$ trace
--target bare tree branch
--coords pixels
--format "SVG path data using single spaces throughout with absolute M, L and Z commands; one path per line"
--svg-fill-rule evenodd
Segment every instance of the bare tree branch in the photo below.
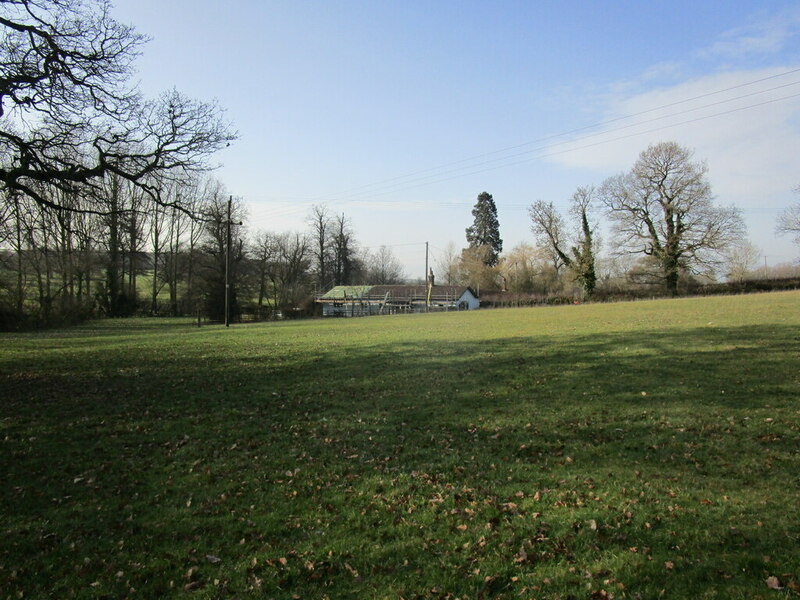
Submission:
M 639 158 L 630 172 L 609 178 L 603 184 L 600 195 L 614 224 L 618 247 L 622 252 L 641 253 L 658 260 L 668 290 L 675 295 L 680 269 L 692 272 L 708 271 L 722 265 L 725 259 L 724 250 L 744 236 L 744 224 L 737 209 L 733 207 L 719 207 L 714 205 L 705 163 L 692 161 L 692 152 L 672 141 L 651 146 L 640 154 Z
M 130 80 L 133 62 L 146 38 L 111 18 L 109 0 L 0 0 L 0 183 L 8 190 L 21 192 L 45 207 L 104 214 L 108 209 L 96 192 L 105 177 L 111 173 L 135 184 L 157 203 L 165 203 L 158 191 L 164 182 L 213 167 L 208 158 L 236 138 L 217 104 L 194 101 L 173 90 L 155 100 L 145 101 Z M 75 209 L 58 204 L 59 194 L 42 193 L 41 187 L 98 198 L 98 202 Z
M 796 200 L 795 203 L 787 207 L 779 214 L 776 227 L 776 233 L 783 235 L 791 235 L 796 243 L 800 245 L 800 200 Z M 794 191 L 800 194 L 800 185 Z

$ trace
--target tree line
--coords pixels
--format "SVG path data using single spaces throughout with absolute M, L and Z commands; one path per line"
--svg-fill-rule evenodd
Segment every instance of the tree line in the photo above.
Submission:
M 230 288 L 230 319 L 245 313 L 259 319 L 313 314 L 315 297 L 336 285 L 405 283 L 402 265 L 389 248 L 362 248 L 348 217 L 319 204 L 309 211 L 304 232 L 249 231 L 245 203 L 230 196 L 223 184 L 207 173 L 185 174 L 162 181 L 157 203 L 137 184 L 112 172 L 93 184 L 91 198 L 42 186 L 38 194 L 46 203 L 6 187 L 0 231 L 0 312 L 5 328 L 27 324 L 51 324 L 97 316 L 161 315 L 198 316 L 220 321 L 224 319 L 227 265 Z M 470 285 L 482 292 L 501 290 L 514 293 L 591 298 L 599 287 L 618 291 L 657 286 L 673 295 L 693 277 L 740 264 L 740 274 L 759 257 L 745 242 L 744 226 L 736 208 L 714 206 L 704 164 L 692 160 L 691 152 L 673 142 L 649 147 L 629 172 L 611 177 L 599 186 L 580 186 L 571 197 L 568 216 L 562 215 L 552 202 L 536 201 L 528 209 L 535 244 L 522 243 L 504 254 L 494 198 L 487 191 L 479 194 L 473 213 L 474 222 L 466 231 L 467 247 L 458 251 L 452 243 L 437 260 L 437 280 L 442 283 Z M 609 216 L 615 252 L 600 255 L 599 215 Z M 782 213 L 778 228 L 795 235 L 792 207 Z
M 537 200 L 528 207 L 530 226 L 536 245 L 522 243 L 503 256 L 496 209 L 492 195 L 485 192 L 479 195 L 473 211 L 474 223 L 466 231 L 468 246 L 458 253 L 452 245 L 440 256 L 439 267 L 448 280 L 485 289 L 500 288 L 505 291 L 528 294 L 592 297 L 600 286 L 604 293 L 629 292 L 643 289 L 675 295 L 698 281 L 711 282 L 721 273 L 735 281 L 750 276 L 763 276 L 765 272 L 755 269 L 760 251 L 747 241 L 745 226 L 738 209 L 715 204 L 705 162 L 694 160 L 693 152 L 673 141 L 652 145 L 642 152 L 630 170 L 608 178 L 599 186 L 579 186 L 570 199 L 568 216 L 563 215 L 553 202 Z M 792 235 L 800 244 L 800 202 L 783 210 L 778 218 L 776 233 Z M 609 225 L 611 251 L 600 256 L 600 220 L 604 215 Z M 797 269 L 789 269 L 789 275 L 797 277 Z
M 221 182 L 205 174 L 161 190 L 162 198 L 180 199 L 180 206 L 147 202 L 139 189 L 122 178 L 111 176 L 103 180 L 104 201 L 109 209 L 100 213 L 80 210 L 80 198 L 74 199 L 72 211 L 46 206 L 28 197 L 7 192 L 0 237 L 4 249 L 0 254 L 0 314 L 7 329 L 22 324 L 50 324 L 101 316 L 118 317 L 134 315 L 200 316 L 214 320 L 224 320 L 226 260 L 230 287 L 230 318 L 246 313 L 259 319 L 313 312 L 313 296 L 335 285 L 400 283 L 405 280 L 402 266 L 389 247 L 371 249 L 360 246 L 347 215 L 331 213 L 325 206 L 315 206 L 308 215 L 306 232 L 249 231 L 246 225 L 246 208 L 240 199 L 233 199 L 228 215 L 229 195 Z M 93 207 L 102 206 L 95 197 Z
M 221 320 L 227 302 L 233 315 L 245 312 L 261 317 L 308 312 L 315 296 L 335 285 L 400 283 L 405 279 L 400 263 L 389 248 L 361 248 L 349 219 L 320 205 L 310 210 L 305 231 L 282 233 L 247 230 L 244 205 L 211 176 L 214 155 L 238 137 L 217 103 L 194 100 L 173 89 L 155 98 L 145 98 L 132 78 L 135 59 L 146 39 L 130 27 L 113 20 L 107 0 L 0 0 L 0 58 L 0 320 L 7 327 L 31 322 L 48 324 L 100 315 L 200 315 Z M 537 201 L 528 209 L 536 245 L 522 244 L 504 254 L 494 198 L 485 192 L 479 195 L 463 251 L 449 245 L 438 261 L 438 282 L 530 293 L 591 295 L 614 280 L 625 285 L 659 285 L 673 295 L 692 277 L 711 273 L 726 260 L 744 272 L 753 261 L 754 250 L 742 244 L 745 228 L 737 210 L 713 204 L 705 163 L 694 161 L 690 151 L 673 142 L 648 147 L 630 171 L 608 179 L 599 186 L 578 187 L 566 217 L 552 203 Z M 798 236 L 800 209 L 792 205 L 781 214 L 777 231 Z M 599 219 L 604 214 L 611 224 L 613 253 L 600 258 Z
M 98 315 L 121 316 L 138 313 L 183 315 L 200 312 L 217 319 L 225 304 L 226 272 L 233 282 L 232 305 L 236 312 L 249 303 L 262 311 L 296 307 L 315 285 L 318 290 L 332 283 L 351 283 L 374 268 L 370 276 L 389 282 L 402 276 L 398 263 L 386 248 L 370 253 L 358 248 L 349 220 L 343 215 L 329 216 L 324 206 L 314 210 L 312 231 L 294 234 L 255 233 L 252 237 L 242 224 L 245 210 L 239 200 L 228 213 L 229 194 L 208 173 L 214 169 L 213 156 L 238 137 L 218 104 L 194 100 L 173 89 L 151 99 L 144 96 L 133 79 L 134 62 L 146 40 L 132 28 L 113 20 L 108 0 L 0 0 L 0 254 L 0 319 L 6 327 L 26 322 L 52 323 Z

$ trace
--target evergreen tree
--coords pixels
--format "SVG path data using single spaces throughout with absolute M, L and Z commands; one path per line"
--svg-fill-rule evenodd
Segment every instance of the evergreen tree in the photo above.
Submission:
M 485 255 L 485 265 L 493 267 L 497 265 L 502 248 L 502 240 L 499 233 L 499 225 L 496 206 L 491 194 L 483 191 L 478 197 L 472 212 L 474 219 L 473 225 L 466 229 L 466 237 L 470 248 L 488 247 L 489 251 Z

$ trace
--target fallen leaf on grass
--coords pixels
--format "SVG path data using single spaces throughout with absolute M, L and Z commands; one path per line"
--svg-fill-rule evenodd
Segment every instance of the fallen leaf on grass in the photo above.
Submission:
M 343 564 L 349 573 L 353 576 L 356 581 L 360 581 L 361 579 L 359 574 L 357 570 L 347 563 Z
M 778 578 L 774 576 L 771 576 L 766 579 L 765 583 L 769 589 L 779 590 L 784 589 L 780 582 Z

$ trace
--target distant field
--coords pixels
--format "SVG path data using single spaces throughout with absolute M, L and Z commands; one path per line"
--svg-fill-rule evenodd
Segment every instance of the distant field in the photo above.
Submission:
M 72 329 L 0 336 L 0 598 L 437 598 L 441 599 L 518 598 L 783 598 L 800 596 L 800 292 L 747 296 L 437 314 L 193 328 L 190 320 L 108 320 Z

